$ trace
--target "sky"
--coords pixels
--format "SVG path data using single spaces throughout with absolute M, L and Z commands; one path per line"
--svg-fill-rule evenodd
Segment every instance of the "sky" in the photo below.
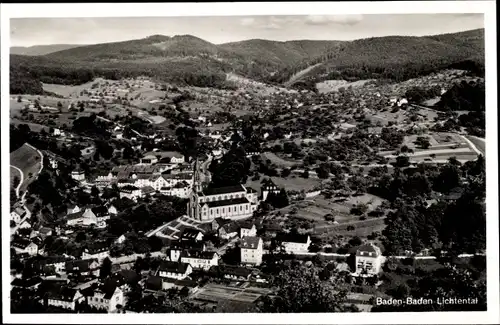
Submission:
M 374 14 L 370 15 L 339 15 L 317 16 L 310 15 L 296 16 L 250 16 L 198 17 L 125 17 L 103 18 L 17 18 L 10 21 L 11 46 L 26 46 L 56 44 L 91 44 L 138 39 L 157 34 L 169 36 L 190 34 L 216 44 L 251 39 L 265 39 L 281 41 L 302 39 L 319 40 L 347 40 L 394 35 L 403 35 L 422 36 L 456 32 L 480 28 L 484 28 L 484 19 L 482 14 Z

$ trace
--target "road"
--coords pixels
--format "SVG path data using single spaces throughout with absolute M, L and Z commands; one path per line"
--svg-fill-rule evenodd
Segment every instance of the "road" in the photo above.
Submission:
M 464 140 L 472 147 L 474 151 L 479 154 L 480 153 L 483 155 L 485 155 L 485 139 L 474 136 L 463 136 Z

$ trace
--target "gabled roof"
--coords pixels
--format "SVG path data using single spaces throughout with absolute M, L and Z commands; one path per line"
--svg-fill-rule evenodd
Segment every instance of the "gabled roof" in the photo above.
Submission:
M 14 212 L 20 216 L 23 216 L 26 212 L 23 208 L 19 207 L 16 207 L 13 212 Z
M 245 188 L 240 184 L 240 185 L 221 187 L 213 188 L 215 187 L 209 187 L 202 190 L 203 195 L 214 195 L 227 194 L 239 192 L 245 192 Z
M 117 280 L 112 278 L 108 278 L 96 291 L 101 292 L 104 294 L 104 299 L 111 299 L 115 292 L 118 287 L 118 282 Z
M 361 245 L 357 250 L 356 253 L 357 256 L 370 256 L 377 257 L 381 255 L 381 251 L 380 248 L 372 244 Z
M 67 220 L 72 220 L 77 219 L 82 217 L 85 212 L 85 210 L 83 209 L 75 213 L 68 214 L 66 217 Z
M 175 241 L 171 242 L 170 249 L 173 250 L 182 250 L 186 249 L 195 250 L 199 250 L 203 251 L 205 248 L 205 243 L 200 241 L 188 240 L 178 240 L 180 241 Z
M 50 228 L 46 227 L 42 227 L 39 229 L 39 233 L 44 234 L 49 234 L 47 233 L 54 231 Z
M 234 205 L 241 204 L 250 203 L 246 197 L 241 197 L 243 198 L 237 198 L 225 200 L 217 201 L 206 202 L 207 206 L 211 208 L 216 207 L 220 207 Z
M 303 243 L 307 243 L 309 236 L 310 235 L 285 233 L 286 234 L 279 234 L 276 238 L 278 241 L 283 242 Z
M 11 245 L 17 248 L 23 249 L 27 248 L 31 243 L 32 245 L 32 241 L 26 239 L 20 238 L 18 239 L 16 239 L 11 242 Z
M 65 286 L 59 287 L 55 286 L 52 288 L 54 289 L 47 292 L 48 299 L 58 300 L 61 301 L 71 302 L 73 301 L 78 290 Z
M 172 273 L 176 273 L 185 274 L 190 264 L 186 263 L 178 262 L 166 261 L 162 261 L 159 267 L 158 271 L 163 271 Z
M 236 266 L 225 265 L 223 266 L 215 266 L 211 267 L 210 271 L 213 272 L 219 272 L 225 275 L 229 275 L 247 278 L 251 275 L 252 271 L 252 270 L 248 269 L 248 268 Z
M 181 238 L 182 239 L 195 239 L 200 233 L 204 234 L 201 231 L 193 228 L 185 228 L 182 233 Z
M 103 206 L 97 206 L 99 207 L 95 207 L 91 208 L 91 211 L 98 217 L 100 217 L 108 215 L 108 210 Z
M 254 237 L 246 236 L 248 237 L 243 237 L 241 243 L 241 248 L 250 249 L 257 249 L 258 246 L 261 241 L 261 238 L 259 237 Z
M 189 258 L 193 258 L 210 260 L 214 258 L 217 254 L 216 252 L 203 251 L 197 250 L 186 250 L 182 252 L 181 257 Z
M 85 260 L 80 260 L 66 261 L 65 266 L 66 272 L 73 272 L 77 271 L 82 272 L 87 272 L 93 270 L 90 268 L 93 263 L 98 263 L 96 259 L 87 259 Z

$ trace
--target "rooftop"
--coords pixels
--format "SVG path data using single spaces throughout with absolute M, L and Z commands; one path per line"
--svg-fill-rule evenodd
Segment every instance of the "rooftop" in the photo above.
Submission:
M 230 193 L 245 192 L 245 188 L 240 184 L 240 185 L 221 187 L 213 188 L 215 187 L 209 187 L 202 190 L 202 193 L 207 196 L 212 195 L 228 194 Z
M 249 203 L 248 199 L 245 197 L 241 198 L 237 198 L 225 200 L 218 201 L 206 202 L 207 205 L 211 208 L 215 207 L 228 206 L 232 205 Z
M 178 273 L 185 274 L 190 264 L 186 263 L 178 262 L 166 261 L 162 261 L 160 265 L 158 270 L 161 271 L 169 272 L 174 273 Z
M 241 243 L 241 248 L 250 249 L 257 249 L 258 246 L 261 241 L 261 238 L 259 237 L 254 237 L 246 236 L 248 237 L 243 237 Z

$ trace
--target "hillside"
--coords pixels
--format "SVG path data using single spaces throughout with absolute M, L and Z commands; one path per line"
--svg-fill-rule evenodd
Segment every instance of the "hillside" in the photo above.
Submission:
M 44 55 L 56 52 L 70 49 L 87 45 L 75 44 L 55 44 L 53 45 L 37 45 L 29 47 L 10 47 L 10 54 L 16 55 L 37 56 Z
M 311 84 L 331 79 L 355 80 L 384 78 L 398 80 L 404 80 L 459 64 L 481 71 L 484 60 L 484 29 L 453 34 L 421 37 L 392 36 L 348 41 L 315 41 L 305 40 L 282 42 L 257 39 L 216 45 L 191 35 L 169 36 L 155 35 L 142 39 L 77 47 L 35 57 L 11 55 L 11 93 L 42 93 L 38 83 L 82 84 L 98 77 L 113 79 L 145 75 L 166 81 L 189 85 L 228 88 L 224 75 L 229 72 L 260 81 L 276 84 L 286 84 L 294 74 L 294 82 L 303 80 Z

